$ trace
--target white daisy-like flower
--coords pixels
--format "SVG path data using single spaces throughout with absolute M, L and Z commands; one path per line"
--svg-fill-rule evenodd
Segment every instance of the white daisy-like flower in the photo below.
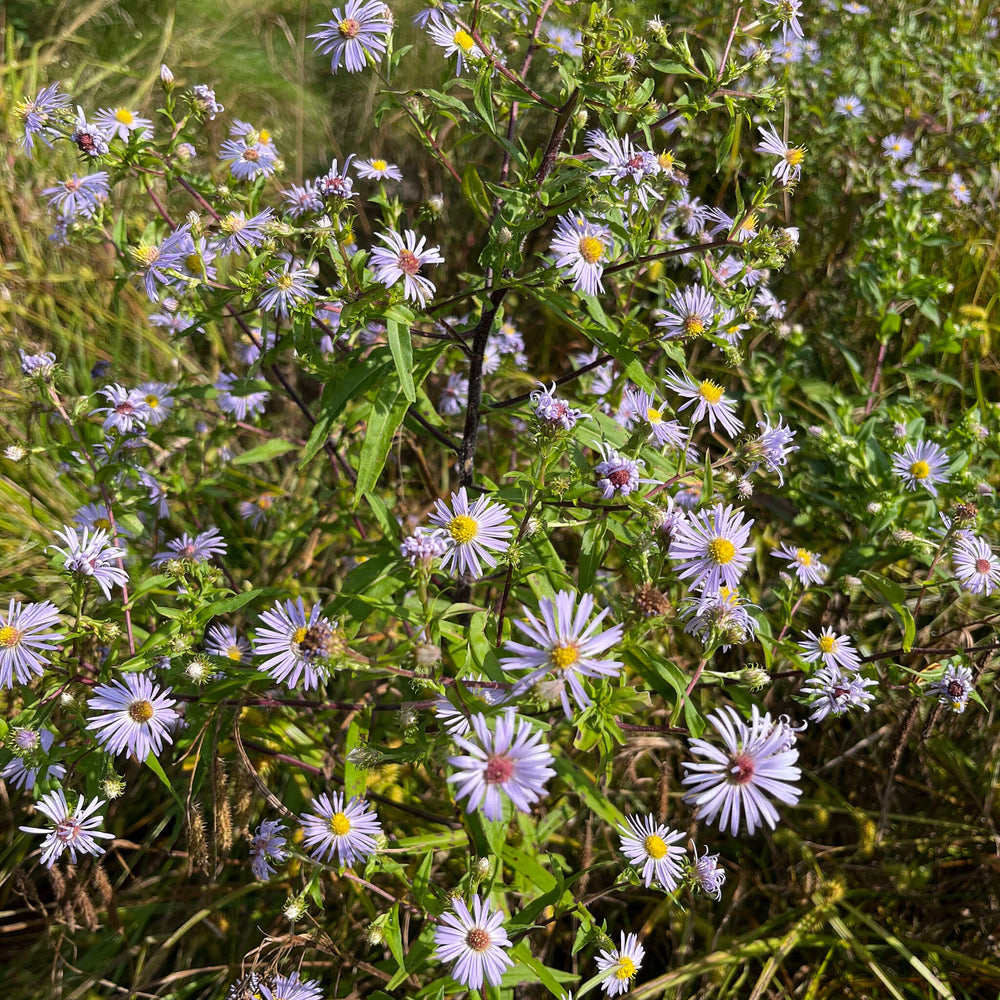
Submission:
M 594 296 L 604 290 L 601 282 L 604 266 L 612 247 L 611 233 L 607 226 L 592 222 L 581 215 L 566 214 L 559 218 L 550 246 L 551 251 L 556 255 L 555 265 L 563 269 L 565 276 L 573 279 L 573 290 Z
M 329 661 L 341 644 L 336 624 L 321 616 L 320 606 L 315 605 L 307 619 L 302 597 L 295 602 L 288 600 L 263 613 L 261 617 L 262 627 L 257 630 L 253 645 L 253 655 L 266 658 L 261 668 L 277 681 L 295 689 L 301 681 L 305 690 L 316 687 L 328 674 Z
M 692 419 L 696 422 L 707 416 L 710 430 L 715 431 L 716 420 L 732 435 L 737 436 L 744 425 L 735 415 L 735 403 L 726 397 L 722 388 L 712 380 L 707 379 L 697 383 L 689 375 L 679 376 L 670 372 L 664 380 L 665 385 L 687 400 L 678 410 L 683 411 L 694 404 Z
M 825 627 L 819 636 L 810 630 L 805 631 L 806 641 L 799 644 L 800 653 L 806 662 L 812 662 L 821 659 L 828 668 L 836 666 L 857 672 L 861 667 L 861 662 L 849 637 L 835 633 L 832 628 Z
M 823 585 L 829 569 L 820 559 L 818 555 L 804 548 L 794 546 L 788 543 L 783 543 L 776 549 L 772 550 L 771 556 L 786 560 L 794 569 L 795 574 L 804 587 L 810 584 Z
M 620 939 L 621 944 L 619 949 L 601 951 L 597 959 L 597 965 L 600 972 L 605 974 L 602 986 L 608 996 L 613 997 L 628 992 L 636 975 L 641 967 L 644 956 L 644 950 L 635 933 L 626 934 L 622 931 Z
M 655 880 L 666 892 L 673 892 L 678 886 L 682 877 L 681 859 L 687 854 L 683 847 L 672 846 L 686 835 L 682 832 L 675 831 L 654 820 L 652 816 L 647 815 L 642 817 L 626 816 L 627 825 L 619 829 L 622 851 L 633 866 L 639 869 L 645 886 L 649 889 Z
M 711 510 L 693 513 L 678 525 L 669 550 L 670 558 L 680 563 L 677 567 L 678 577 L 689 580 L 691 589 L 712 593 L 723 587 L 736 591 L 741 577 L 748 567 L 755 546 L 748 544 L 750 529 L 754 521 L 744 521 L 744 511 L 718 503 Z
M 912 491 L 922 485 L 934 498 L 939 494 L 935 485 L 949 481 L 949 471 L 950 459 L 946 452 L 936 444 L 932 442 L 920 440 L 915 445 L 905 444 L 903 452 L 892 454 L 892 471 L 903 479 L 906 489 Z
M 371 159 L 358 161 L 355 165 L 358 175 L 362 178 L 382 181 L 387 180 L 402 182 L 402 173 L 398 167 L 381 158 L 373 158 Z
M 962 588 L 974 594 L 981 594 L 987 597 L 1000 587 L 1000 563 L 987 542 L 981 538 L 970 533 L 964 533 L 957 537 L 953 557 L 953 568 Z
M 477 578 L 483 576 L 482 563 L 492 568 L 497 564 L 493 554 L 507 551 L 513 529 L 508 508 L 484 495 L 470 505 L 464 486 L 456 493 L 451 493 L 450 506 L 440 499 L 435 502 L 435 511 L 428 517 L 432 523 L 446 529 L 448 547 L 442 558 L 442 569 L 451 565 L 459 575 Z
M 101 855 L 106 850 L 97 843 L 95 838 L 113 839 L 114 835 L 97 829 L 103 822 L 103 816 L 93 814 L 107 803 L 96 797 L 86 804 L 82 798 L 71 811 L 62 789 L 56 789 L 41 797 L 34 806 L 54 823 L 54 828 L 50 829 L 21 826 L 20 831 L 46 836 L 42 844 L 41 862 L 50 868 L 65 850 L 69 853 L 71 863 L 75 865 L 79 854 Z
M 581 683 L 581 678 L 615 677 L 621 672 L 622 662 L 606 658 L 602 655 L 622 640 L 623 626 L 615 625 L 604 631 L 597 631 L 611 609 L 603 609 L 593 621 L 587 622 L 594 608 L 594 598 L 588 594 L 582 595 L 577 606 L 577 595 L 571 591 L 560 591 L 554 599 L 541 598 L 539 605 L 541 617 L 537 619 L 528 608 L 522 608 L 526 620 L 514 623 L 531 641 L 530 645 L 508 639 L 503 651 L 514 655 L 501 659 L 501 667 L 514 671 L 531 671 L 515 688 L 514 693 L 525 690 L 546 674 L 553 672 L 568 685 L 577 704 L 584 710 L 592 702 Z M 569 699 L 564 686 L 561 692 L 561 702 L 567 718 L 572 715 Z
M 345 803 L 343 793 L 335 792 L 330 796 L 321 793 L 314 801 L 314 813 L 305 814 L 300 817 L 303 829 L 303 845 L 309 849 L 312 857 L 321 861 L 332 861 L 335 855 L 341 865 L 353 865 L 356 860 L 365 861 L 377 848 L 376 838 L 383 832 L 373 807 L 361 799 L 353 798 Z
M 772 175 L 778 179 L 782 185 L 788 185 L 800 179 L 801 169 L 806 150 L 802 147 L 790 146 L 781 140 L 773 126 L 760 127 L 761 144 L 755 148 L 756 152 L 767 153 L 779 157 L 779 162 L 772 168 Z

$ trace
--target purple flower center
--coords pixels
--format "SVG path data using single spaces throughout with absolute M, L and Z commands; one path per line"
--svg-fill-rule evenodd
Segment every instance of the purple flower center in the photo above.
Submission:
M 399 251 L 398 260 L 398 267 L 407 275 L 415 275 L 419 272 L 420 264 L 419 258 L 411 251 L 407 249 L 403 249 Z
M 468 932 L 466 936 L 466 943 L 471 950 L 478 953 L 481 953 L 489 949 L 491 941 L 488 931 L 480 927 L 473 927 Z
M 978 574 L 987 575 L 991 568 L 991 563 L 988 559 L 980 558 L 975 561 L 975 569 Z
M 62 820 L 56 825 L 55 832 L 56 837 L 63 843 L 69 843 L 73 841 L 80 835 L 81 829 L 81 824 L 76 817 L 72 816 Z
M 619 489 L 628 484 L 630 477 L 630 473 L 628 469 L 623 468 L 614 471 L 608 474 L 608 479 L 612 485 Z

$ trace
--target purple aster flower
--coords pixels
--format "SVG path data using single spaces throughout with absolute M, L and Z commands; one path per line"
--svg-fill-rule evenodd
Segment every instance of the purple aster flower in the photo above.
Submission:
M 402 237 L 394 232 L 383 233 L 379 237 L 387 248 L 374 248 L 371 252 L 370 263 L 376 279 L 388 288 L 402 278 L 404 282 L 404 296 L 407 300 L 418 301 L 422 307 L 435 292 L 435 285 L 419 273 L 421 266 L 428 264 L 437 264 L 445 261 L 438 246 L 425 248 L 425 236 L 418 239 L 414 230 L 406 230 Z
M 260 984 L 260 1000 L 323 1000 L 323 991 L 318 981 L 300 980 L 298 972 L 294 972 L 288 976 L 276 975 L 272 986 L 266 983 Z M 255 998 L 255 993 L 244 994 Z
M 157 284 L 168 285 L 174 282 L 176 276 L 169 272 L 179 272 L 184 269 L 187 259 L 196 252 L 194 240 L 190 232 L 190 225 L 186 223 L 164 239 L 158 247 L 141 243 L 129 251 L 140 272 L 143 276 L 146 292 L 151 301 L 155 302 L 159 301 Z
M 540 732 L 535 732 L 527 720 L 517 718 L 514 708 L 508 708 L 495 722 L 495 731 L 491 731 L 486 715 L 476 714 L 470 719 L 475 738 L 456 737 L 455 741 L 467 754 L 448 758 L 448 763 L 457 769 L 447 780 L 456 785 L 456 801 L 468 797 L 466 811 L 470 813 L 480 808 L 486 820 L 499 820 L 502 815 L 503 795 L 519 810 L 527 813 L 545 792 L 545 782 L 556 773 L 550 765 L 555 761 Z
M 174 404 L 170 392 L 176 387 L 171 384 L 158 382 L 146 382 L 133 389 L 133 395 L 144 403 L 146 408 L 145 422 L 147 426 L 157 426 L 166 420 Z
M 741 323 L 735 308 L 727 307 L 719 313 L 716 334 L 730 345 L 736 348 L 740 343 L 744 332 L 750 328 L 748 323 Z
M 680 376 L 670 373 L 664 380 L 665 385 L 687 400 L 680 408 L 680 412 L 697 403 L 691 418 L 696 422 L 707 416 L 710 430 L 714 432 L 717 419 L 732 436 L 738 435 L 744 424 L 735 416 L 735 404 L 725 396 L 722 388 L 711 380 L 706 379 L 698 383 L 688 375 Z
M 345 160 L 343 168 L 338 168 L 338 161 L 334 159 L 327 173 L 315 180 L 316 190 L 323 199 L 350 199 L 353 194 L 353 179 L 347 174 L 351 163 L 354 158 L 354 154 L 350 154 Z
M 62 764 L 47 762 L 47 756 L 55 742 L 55 734 L 46 728 L 38 732 L 25 728 L 20 728 L 13 731 L 13 743 L 24 756 L 15 756 L 0 772 L 0 776 L 15 788 L 31 792 L 37 780 L 46 778 L 60 781 L 65 777 L 66 769 Z
M 57 362 L 56 356 L 50 352 L 33 355 L 28 355 L 19 349 L 22 374 L 27 377 L 35 377 L 46 381 L 50 380 Z
M 412 535 L 404 539 L 401 545 L 401 556 L 413 567 L 429 568 L 435 559 L 442 558 L 449 548 L 448 538 L 443 529 L 418 528 Z
M 91 157 L 98 157 L 106 154 L 109 149 L 108 138 L 98 126 L 92 123 L 88 122 L 82 108 L 77 106 L 78 115 L 73 130 L 69 138 L 85 154 Z
M 0 687 L 12 689 L 15 681 L 19 684 L 24 684 L 43 673 L 43 667 L 50 662 L 45 651 L 57 649 L 64 636 L 62 632 L 50 631 L 51 627 L 59 624 L 59 609 L 49 601 L 24 605 L 11 599 L 6 617 L 0 611 Z
M 687 854 L 683 847 L 672 846 L 685 836 L 683 832 L 671 830 L 663 824 L 656 822 L 652 816 L 646 815 L 641 817 L 626 816 L 627 825 L 618 829 L 621 840 L 621 851 L 635 868 L 639 870 L 644 884 L 648 889 L 655 881 L 667 892 L 672 892 L 678 887 L 682 874 L 681 861 Z
M 637 148 L 628 137 L 620 138 L 600 130 L 592 130 L 586 134 L 587 152 L 601 165 L 591 172 L 591 177 L 601 177 L 610 179 L 612 183 L 629 182 L 628 192 L 635 194 L 643 209 L 648 211 L 649 198 L 658 199 L 663 197 L 648 182 L 648 178 L 660 174 L 661 168 L 654 153 Z
M 400 182 L 403 178 L 400 169 L 395 165 L 381 158 L 358 161 L 357 166 L 358 175 L 363 178 L 381 181 L 390 180 Z
M 452 977 L 465 988 L 479 990 L 485 982 L 494 987 L 499 986 L 505 969 L 513 965 L 513 961 L 503 949 L 511 947 L 511 943 L 503 926 L 504 914 L 499 910 L 493 913 L 490 901 L 477 896 L 473 897 L 472 911 L 460 897 L 453 897 L 451 901 L 454 913 L 443 913 L 435 929 L 435 957 L 442 962 L 455 961 Z
M 573 290 L 595 295 L 604 290 L 601 281 L 605 261 L 610 253 L 612 246 L 611 234 L 607 226 L 591 222 L 582 215 L 565 214 L 558 219 L 550 247 L 555 257 L 555 265 L 563 269 L 564 277 L 573 279 Z
M 685 449 L 688 443 L 688 429 L 677 420 L 664 420 L 663 413 L 666 407 L 664 402 L 655 400 L 651 394 L 643 390 L 628 388 L 623 393 L 622 404 L 619 414 L 625 410 L 633 415 L 633 420 L 637 419 L 650 427 L 649 438 L 658 446 L 668 446 L 679 450 Z
M 51 123 L 54 118 L 58 118 L 59 113 L 69 108 L 73 99 L 68 95 L 60 92 L 58 82 L 45 87 L 31 100 L 21 100 L 15 107 L 14 112 L 23 122 L 24 134 L 20 142 L 29 158 L 32 156 L 35 136 L 39 136 L 48 146 L 52 146 L 50 139 L 59 137 L 60 133 Z
M 616 493 L 626 497 L 636 490 L 640 484 L 648 484 L 655 481 L 640 477 L 640 472 L 644 466 L 643 462 L 622 455 L 609 446 L 601 446 L 602 461 L 595 466 L 594 471 L 604 499 L 611 499 Z
M 167 550 L 156 554 L 152 561 L 152 565 L 160 565 L 170 560 L 185 559 L 198 563 L 206 562 L 217 555 L 224 555 L 227 550 L 227 543 L 217 528 L 213 527 L 192 537 L 185 532 L 179 539 L 174 539 L 167 543 Z
M 83 578 L 93 577 L 101 588 L 106 598 L 110 599 L 111 587 L 122 586 L 128 584 L 128 575 L 124 568 L 112 564 L 125 559 L 125 551 L 109 544 L 108 533 L 102 530 L 90 532 L 85 528 L 79 533 L 72 527 L 64 526 L 61 532 L 55 532 L 56 537 L 65 542 L 65 547 L 49 546 L 64 556 L 64 570 Z
M 550 389 L 546 389 L 543 383 L 537 383 L 541 388 L 530 393 L 530 399 L 536 419 L 545 427 L 555 430 L 572 430 L 581 415 L 581 411 L 570 407 L 566 401 L 559 398 L 555 395 L 556 387 L 554 381 Z
M 189 99 L 193 110 L 206 116 L 208 120 L 214 120 L 217 115 L 223 113 L 225 109 L 217 100 L 214 90 L 203 84 L 193 85 Z
M 617 677 L 621 672 L 622 662 L 606 658 L 602 655 L 622 640 L 623 626 L 615 625 L 604 631 L 597 630 L 611 610 L 606 608 L 588 623 L 594 608 L 594 598 L 588 594 L 581 597 L 578 606 L 576 594 L 569 590 L 559 592 L 554 599 L 542 597 L 539 602 L 540 619 L 524 606 L 525 620 L 515 622 L 517 628 L 531 640 L 530 645 L 508 639 L 502 652 L 513 655 L 501 659 L 501 666 L 508 671 L 531 671 L 514 689 L 515 694 L 525 690 L 549 672 L 554 672 L 562 683 L 561 700 L 566 717 L 571 717 L 572 713 L 564 685 L 568 685 L 574 699 L 581 709 L 586 709 L 592 702 L 581 682 L 581 678 Z
M 575 58 L 582 56 L 582 33 L 569 28 L 550 24 L 546 29 L 546 38 L 549 45 L 562 54 Z
M 913 144 L 911 140 L 905 137 L 894 134 L 883 137 L 881 144 L 884 155 L 895 161 L 900 161 L 906 159 L 912 154 L 913 148 Z
M 244 421 L 250 416 L 262 414 L 269 397 L 269 392 L 252 389 L 262 383 L 238 378 L 234 373 L 221 373 L 213 387 L 219 392 L 215 402 L 224 413 L 235 416 L 237 420 Z
M 375 63 L 379 62 L 387 49 L 388 37 L 392 29 L 392 14 L 382 0 L 349 0 L 343 10 L 332 8 L 332 19 L 319 25 L 320 30 L 308 36 L 316 41 L 316 49 L 319 53 L 331 56 L 331 71 L 335 73 L 343 66 L 350 72 L 359 72 L 365 68 L 367 55 L 371 57 Z
M 670 559 L 681 562 L 677 569 L 679 578 L 689 580 L 691 589 L 699 589 L 706 593 L 717 592 L 723 587 L 735 590 L 749 563 L 754 546 L 747 544 L 753 520 L 745 522 L 743 512 L 718 502 L 711 511 L 694 512 L 679 525 L 669 550 Z
M 937 695 L 940 704 L 949 706 L 955 713 L 962 713 L 966 708 L 969 696 L 974 688 L 973 676 L 970 668 L 963 666 L 948 665 L 940 679 L 928 685 L 926 693 L 930 695 Z
M 108 172 L 99 171 L 80 178 L 75 172 L 71 178 L 56 186 L 43 190 L 42 196 L 48 199 L 49 206 L 61 213 L 65 217 L 70 218 L 80 216 L 90 218 L 107 199 L 109 191 L 108 180 Z
M 134 390 L 128 390 L 117 383 L 101 388 L 98 392 L 104 396 L 111 405 L 90 411 L 91 416 L 103 413 L 108 414 L 103 423 L 104 431 L 114 430 L 121 434 L 141 433 L 144 429 L 149 412 L 149 408 L 142 397 Z
M 172 708 L 176 703 L 169 688 L 162 688 L 143 673 L 125 673 L 121 680 L 95 686 L 94 695 L 88 702 L 88 709 L 92 712 L 86 728 L 96 732 L 96 738 L 109 754 L 116 755 L 128 753 L 143 761 L 152 753 L 158 756 L 162 746 L 173 742 L 170 730 L 179 719 L 178 713 Z
M 783 39 L 787 39 L 791 35 L 800 39 L 804 36 L 799 18 L 800 16 L 801 0 L 764 0 L 771 8 L 771 12 L 776 18 L 771 30 L 781 27 Z
M 277 170 L 278 158 L 275 148 L 269 143 L 256 142 L 250 143 L 243 137 L 226 139 L 220 144 L 219 161 L 230 162 L 230 172 L 238 181 L 253 180 L 259 176 L 269 177 Z
M 463 412 L 467 406 L 468 392 L 468 380 L 466 376 L 457 373 L 453 373 L 448 376 L 447 382 L 439 394 L 437 409 L 443 415 L 454 416 Z
M 694 756 L 708 758 L 706 762 L 683 762 L 682 767 L 689 772 L 681 781 L 691 789 L 684 794 L 684 801 L 699 808 L 699 817 L 710 824 L 718 820 L 719 827 L 734 836 L 738 835 L 741 819 L 745 818 L 747 832 L 752 835 L 763 822 L 774 829 L 779 814 L 765 795 L 771 795 L 786 804 L 795 805 L 802 794 L 794 785 L 801 777 L 801 770 L 795 764 L 799 753 L 794 747 L 794 732 L 780 719 L 776 724 L 769 714 L 759 715 L 755 705 L 748 725 L 731 706 L 725 706 L 707 717 L 723 740 L 725 749 L 721 750 L 705 740 L 693 739 L 688 743 Z
M 807 586 L 811 584 L 822 585 L 829 570 L 816 554 L 804 548 L 795 547 L 788 543 L 782 543 L 778 548 L 772 550 L 771 555 L 780 559 L 786 560 L 794 569 L 795 574 L 803 586 Z
M 666 338 L 689 338 L 699 336 L 712 326 L 715 319 L 716 303 L 715 298 L 700 285 L 692 285 L 682 290 L 678 288 L 672 295 L 663 314 L 663 318 L 657 321 L 656 326 L 664 328 Z
M 753 473 L 762 465 L 769 471 L 778 473 L 779 483 L 783 485 L 782 467 L 786 465 L 790 453 L 799 449 L 798 445 L 791 445 L 796 433 L 783 423 L 783 417 L 779 417 L 776 425 L 772 429 L 769 416 L 763 421 L 758 421 L 757 426 L 762 432 L 753 440 L 746 445 L 746 455 L 750 462 L 748 474 Z
M 893 472 L 902 478 L 907 490 L 912 491 L 921 485 L 935 498 L 938 494 L 936 484 L 948 482 L 950 459 L 946 452 L 933 442 L 919 440 L 916 445 L 906 444 L 903 452 L 892 454 L 892 464 Z
M 262 311 L 271 312 L 279 319 L 287 318 L 290 310 L 315 297 L 313 274 L 306 268 L 294 268 L 286 261 L 280 271 L 272 270 L 267 273 L 267 281 L 262 287 L 262 294 L 257 305 Z
M 434 10 L 428 18 L 426 30 L 436 45 L 443 48 L 445 57 L 456 55 L 456 76 L 461 75 L 466 60 L 472 63 L 477 63 L 483 58 L 484 54 L 481 48 L 464 28 L 459 27 L 439 10 Z
M 693 634 L 705 645 L 714 642 L 720 643 L 723 651 L 728 650 L 733 643 L 743 644 L 754 638 L 757 628 L 757 622 L 746 609 L 757 606 L 743 604 L 738 591 L 724 586 L 716 591 L 707 591 L 698 597 L 686 598 L 684 602 L 687 606 L 680 615 L 686 622 L 684 633 Z
M 234 255 L 246 250 L 253 250 L 259 247 L 265 238 L 265 227 L 274 217 L 272 209 L 268 207 L 248 219 L 243 211 L 228 213 L 220 222 L 220 235 L 212 240 L 209 245 L 213 253 L 222 256 Z
M 947 186 L 948 192 L 952 200 L 956 204 L 968 204 L 972 201 L 972 196 L 968 186 L 960 174 L 956 172 L 951 174 Z
M 805 148 L 790 146 L 779 137 L 772 125 L 760 126 L 761 144 L 756 147 L 754 151 L 777 156 L 779 160 L 772 170 L 772 175 L 784 186 L 792 184 L 799 180 L 805 155 Z
M 800 653 L 805 662 L 814 662 L 821 659 L 827 667 L 839 667 L 857 672 L 862 665 L 850 637 L 836 634 L 832 628 L 825 627 L 819 636 L 809 630 L 805 630 L 806 641 L 799 644 Z
M 106 108 L 102 109 L 96 114 L 94 119 L 95 123 L 109 139 L 116 136 L 127 143 L 132 132 L 139 132 L 142 139 L 149 140 L 153 139 L 152 121 L 141 117 L 124 106 L 120 106 L 116 109 Z
M 113 839 L 115 835 L 98 830 L 103 821 L 103 816 L 92 815 L 107 803 L 95 797 L 86 805 L 82 797 L 71 811 L 62 789 L 57 789 L 42 796 L 34 806 L 55 825 L 52 829 L 23 826 L 18 828 L 23 832 L 45 835 L 41 850 L 41 862 L 50 869 L 64 851 L 68 851 L 71 863 L 75 865 L 79 854 L 101 855 L 106 850 L 98 845 L 97 839 Z
M 634 979 L 641 967 L 644 956 L 644 948 L 638 941 L 637 935 L 633 933 L 627 935 L 622 931 L 620 939 L 620 949 L 601 950 L 596 962 L 599 971 L 604 974 L 602 986 L 608 996 L 613 997 L 628 992 Z
M 253 528 L 258 528 L 267 519 L 273 508 L 275 500 L 281 495 L 276 493 L 266 492 L 252 500 L 242 501 L 238 504 L 238 512 L 243 521 L 248 521 Z
M 336 623 L 322 617 L 320 607 L 315 605 L 307 619 L 301 596 L 295 602 L 288 600 L 261 614 L 261 627 L 257 629 L 253 645 L 254 656 L 266 658 L 260 668 L 274 679 L 294 689 L 302 682 L 305 690 L 317 687 L 326 678 L 330 661 L 341 645 Z
M 435 500 L 435 510 L 429 517 L 430 522 L 445 529 L 448 535 L 448 550 L 442 559 L 442 569 L 452 565 L 459 576 L 478 578 L 483 575 L 482 561 L 492 568 L 497 564 L 492 552 L 507 552 L 514 526 L 509 523 L 510 511 L 502 503 L 491 501 L 485 494 L 469 505 L 465 486 L 457 492 L 451 494 L 450 507 L 441 499 Z
M 858 119 L 864 115 L 866 109 L 865 106 L 857 96 L 852 94 L 838 97 L 835 101 L 833 107 L 834 113 L 845 118 Z
M 285 848 L 286 842 L 284 823 L 276 820 L 266 820 L 261 823 L 251 841 L 250 850 L 252 858 L 251 867 L 255 878 L 261 881 L 267 881 L 276 871 L 271 862 L 283 863 L 290 854 Z
M 239 635 L 235 627 L 231 625 L 219 624 L 212 624 L 206 631 L 204 642 L 205 651 L 212 655 L 219 656 L 237 664 L 244 662 L 251 651 L 250 643 Z
M 957 537 L 953 555 L 953 568 L 962 588 L 972 593 L 989 597 L 1000 585 L 1000 563 L 987 542 L 981 538 L 967 532 Z
M 864 678 L 852 671 L 842 671 L 840 667 L 827 665 L 819 669 L 802 685 L 802 694 L 809 698 L 809 706 L 812 710 L 809 721 L 816 722 L 820 721 L 830 714 L 840 716 L 853 707 L 860 707 L 865 713 L 869 711 L 868 705 L 875 696 L 866 689 L 876 685 L 876 681 Z
M 718 863 L 719 854 L 710 854 L 707 845 L 704 854 L 699 857 L 695 849 L 695 861 L 692 867 L 691 876 L 694 883 L 699 889 L 717 900 L 721 898 L 721 890 L 726 880 L 726 873 Z
M 282 197 L 285 203 L 284 213 L 296 219 L 310 212 L 317 213 L 322 212 L 324 208 L 323 196 L 313 181 L 308 181 L 304 186 L 294 185 L 282 192 Z
M 324 793 L 314 800 L 314 813 L 301 815 L 300 819 L 303 829 L 303 845 L 310 850 L 311 856 L 316 860 L 329 862 L 336 856 L 340 865 L 352 866 L 356 860 L 363 862 L 377 850 L 376 838 L 382 834 L 382 829 L 373 807 L 360 798 L 353 798 L 345 803 L 343 794 L 335 791 L 331 797 Z

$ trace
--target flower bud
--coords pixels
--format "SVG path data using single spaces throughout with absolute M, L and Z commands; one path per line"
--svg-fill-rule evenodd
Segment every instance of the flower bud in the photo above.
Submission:
M 168 88 L 174 83 L 174 76 L 171 70 L 166 64 L 161 64 L 159 75 L 161 83 Z

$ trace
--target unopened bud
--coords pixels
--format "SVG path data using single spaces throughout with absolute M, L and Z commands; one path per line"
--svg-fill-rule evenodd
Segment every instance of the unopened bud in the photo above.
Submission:
M 759 691 L 767 687 L 770 681 L 770 676 L 766 670 L 757 664 L 747 665 L 741 673 L 741 683 L 749 690 L 753 692 Z
M 165 64 L 161 64 L 159 75 L 161 83 L 165 86 L 168 87 L 174 83 L 174 76 L 169 67 Z
M 414 648 L 414 658 L 418 666 L 425 668 L 430 668 L 436 665 L 440 662 L 442 655 L 441 648 L 432 643 L 418 643 Z

